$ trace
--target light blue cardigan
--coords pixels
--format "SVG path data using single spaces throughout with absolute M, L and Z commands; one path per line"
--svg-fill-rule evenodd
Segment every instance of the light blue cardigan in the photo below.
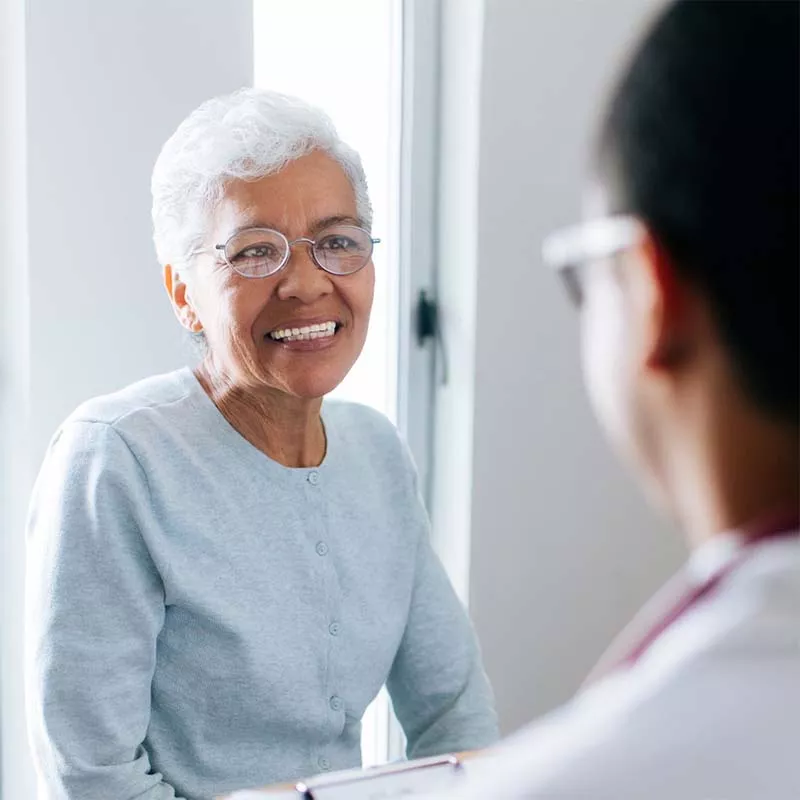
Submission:
M 147 380 L 81 406 L 60 429 L 48 453 L 34 493 L 29 529 L 28 664 L 30 721 L 37 768 L 52 798 L 75 800 L 203 800 L 228 791 L 360 764 L 361 715 L 385 681 L 407 736 L 409 757 L 484 747 L 497 738 L 496 717 L 473 631 L 428 540 L 428 523 L 416 489 L 414 468 L 392 425 L 376 412 L 353 404 L 327 402 L 322 412 L 329 442 L 325 462 L 316 469 L 286 469 L 252 446 L 227 423 L 188 369 Z

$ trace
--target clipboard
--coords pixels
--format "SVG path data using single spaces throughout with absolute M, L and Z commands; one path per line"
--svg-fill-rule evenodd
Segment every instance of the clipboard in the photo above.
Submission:
M 386 800 L 451 789 L 463 776 L 463 762 L 455 754 L 375 767 L 365 770 L 347 770 L 298 782 L 291 788 L 240 791 L 228 796 L 225 800 Z

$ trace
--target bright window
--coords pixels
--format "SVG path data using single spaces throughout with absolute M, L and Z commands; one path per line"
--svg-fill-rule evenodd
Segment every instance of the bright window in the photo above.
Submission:
M 254 85 L 295 95 L 325 110 L 332 118 L 342 138 L 360 153 L 367 176 L 374 211 L 373 234 L 383 240 L 375 249 L 376 294 L 368 341 L 360 359 L 335 396 L 374 406 L 393 420 L 397 421 L 398 347 L 398 267 L 396 225 L 398 197 L 400 86 L 398 3 L 394 0 L 254 0 Z

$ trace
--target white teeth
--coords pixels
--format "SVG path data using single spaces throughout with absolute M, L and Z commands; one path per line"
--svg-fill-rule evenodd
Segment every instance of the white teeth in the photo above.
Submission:
M 286 342 L 295 341 L 306 341 L 321 338 L 327 338 L 335 334 L 337 325 L 336 323 L 331 321 L 326 323 L 312 325 L 299 328 L 290 328 L 273 331 L 270 336 L 273 340 Z

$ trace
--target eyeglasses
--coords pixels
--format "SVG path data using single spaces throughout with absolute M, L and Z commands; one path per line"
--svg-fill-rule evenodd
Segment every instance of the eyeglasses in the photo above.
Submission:
M 372 255 L 374 246 L 381 239 L 372 238 L 370 233 L 361 227 L 343 224 L 330 226 L 319 233 L 316 239 L 303 237 L 290 241 L 281 232 L 267 228 L 249 228 L 236 233 L 224 243 L 212 247 L 193 251 L 190 255 L 220 251 L 227 265 L 244 278 L 261 278 L 273 275 L 285 267 L 290 258 L 292 245 L 304 244 L 310 247 L 312 259 L 318 267 L 332 275 L 341 276 L 354 274 L 366 266 Z
M 543 242 L 542 255 L 546 264 L 560 275 L 565 285 L 569 297 L 576 306 L 583 305 L 583 287 L 578 273 L 580 268 L 591 262 L 610 257 L 637 244 L 645 230 L 643 223 L 637 218 L 627 215 L 619 215 L 592 220 L 557 231 L 549 235 Z

